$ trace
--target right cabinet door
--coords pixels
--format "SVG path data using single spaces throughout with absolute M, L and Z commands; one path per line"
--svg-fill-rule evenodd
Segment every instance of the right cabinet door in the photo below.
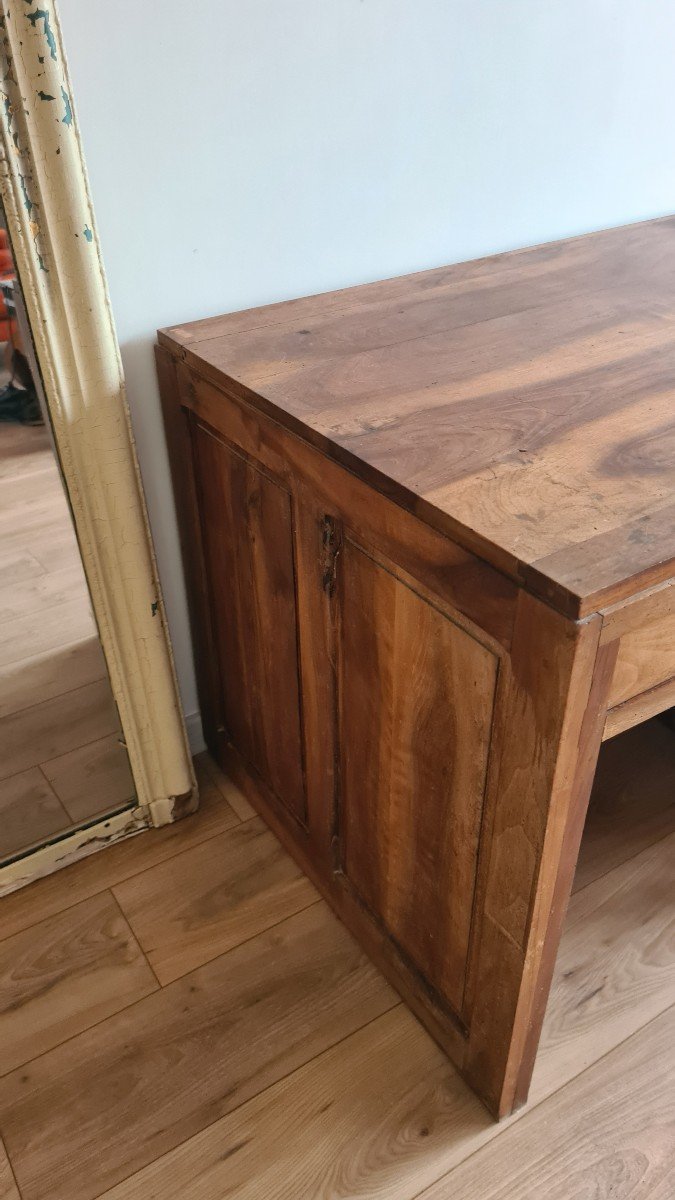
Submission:
M 412 967 L 455 1014 L 462 1015 L 491 729 L 499 661 L 495 653 L 454 620 L 446 608 L 361 546 L 345 534 L 339 559 L 338 759 L 337 825 L 339 866 L 347 886 Z

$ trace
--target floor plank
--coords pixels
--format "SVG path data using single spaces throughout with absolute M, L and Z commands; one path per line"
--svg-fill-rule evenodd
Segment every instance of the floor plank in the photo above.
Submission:
M 10 586 L 45 575 L 44 569 L 34 556 L 24 550 L 16 548 L 5 551 L 0 541 L 0 589 L 8 589 Z
M 9 477 L 15 480 L 34 473 L 41 473 L 44 469 L 45 455 L 52 453 L 49 438 L 45 427 L 33 427 L 5 424 L 0 434 L 0 480 Z
M 243 793 L 225 774 L 215 760 L 207 753 L 204 757 L 205 768 L 211 780 L 234 810 L 243 822 L 257 815 L 255 810 Z
M 397 999 L 354 942 L 321 901 L 21 1069 L 0 1080 L 0 1128 L 25 1200 L 88 1200 L 211 1123 L 391 1007 Z
M 0 426 L 0 778 L 17 775 L 120 730 L 66 495 L 47 432 L 5 423 Z M 72 772 L 63 788 L 73 802 L 62 804 L 69 817 L 58 832 L 105 814 L 131 800 L 132 790 L 124 783 L 125 796 L 120 796 L 122 768 L 107 758 L 110 778 L 100 762 L 95 772 L 86 754 L 82 755 L 88 770 L 78 772 L 83 788 L 78 791 Z M 57 830 L 45 827 L 44 806 L 34 805 L 26 795 L 20 822 L 24 833 L 20 843 L 12 842 L 11 853 L 24 852 L 43 843 Z M 0 856 L 7 855 L 0 823 Z
M 142 1174 L 113 1192 L 114 1200 L 137 1196 L 220 1198 L 226 1185 L 239 1197 L 314 1197 L 304 1166 L 330 1159 L 336 1180 L 345 1169 L 351 1190 L 336 1195 L 410 1197 L 491 1140 L 504 1127 L 495 1125 L 432 1042 L 403 1007 L 381 1042 L 378 1022 L 288 1079 L 289 1063 L 300 1044 L 307 1060 L 308 1013 L 325 1017 L 326 987 L 335 1005 L 344 1003 L 346 989 L 329 960 L 348 935 L 319 903 L 169 986 L 8 1077 L 0 1087 L 0 1125 L 26 1200 L 87 1200 L 137 1170 Z M 540 1055 L 546 1067 L 536 1093 L 554 1092 L 607 1049 L 602 1031 L 608 1019 L 616 1039 L 628 1032 L 621 1011 L 644 1018 L 667 998 L 667 989 L 644 984 L 646 975 L 672 980 L 665 938 L 657 933 L 663 881 L 648 854 L 666 866 L 666 845 L 660 842 L 637 863 L 616 868 L 576 895 L 569 917 L 572 939 L 578 926 L 596 952 L 578 961 L 574 978 L 554 987 Z M 624 950 L 630 941 L 647 955 L 644 969 L 627 969 Z M 305 924 L 323 913 L 320 953 Z M 394 999 L 373 968 L 364 966 L 373 987 L 383 988 L 387 1007 Z M 603 995 L 578 1003 L 594 987 L 598 972 L 607 974 Z M 232 1173 L 223 1175 L 224 1155 L 242 1142 L 252 1145 L 227 1157 Z M 355 1027 L 377 1015 L 364 1004 Z M 617 895 L 622 909 L 613 923 L 610 896 Z M 571 943 L 570 960 L 587 948 L 583 940 Z M 167 864 L 174 876 L 191 851 Z M 169 1157 L 146 1171 L 143 1166 L 162 1153 Z M 559 965 L 563 978 L 568 968 L 564 944 Z M 56 1099 L 64 1093 L 71 1101 L 65 1112 Z M 277 1080 L 271 1093 L 258 1094 Z M 625 947 L 619 926 L 627 929 Z
M 38 768 L 34 767 L 0 781 L 0 860 L 7 859 L 32 843 L 46 841 L 51 837 L 69 827 L 71 820 L 69 815 Z M 2 936 L 2 927 L 0 923 L 0 936 Z
M 170 861 L 114 887 L 113 892 L 161 983 L 165 985 L 317 900 L 318 893 L 259 817 L 235 827 Z
M 224 1195 L 243 1200 L 363 1200 L 408 1200 L 494 1134 L 494 1123 L 445 1058 L 407 1010 L 400 1006 L 187 1141 L 145 1169 L 104 1193 L 105 1200 L 185 1200 L 223 1200 Z
M 40 574 L 31 578 L 0 585 L 0 623 L 11 622 L 32 613 L 44 613 L 55 607 L 61 606 L 79 598 L 85 591 L 86 587 L 82 564 L 73 564 L 53 572 Z
M 117 731 L 119 722 L 108 677 L 0 719 L 0 775 L 6 777 L 48 760 Z
M 27 928 L 48 916 L 61 912 L 76 903 L 157 865 L 205 841 L 238 823 L 238 818 L 205 774 L 200 763 L 196 765 L 200 790 L 200 807 L 197 813 L 174 824 L 151 830 L 137 837 L 105 849 L 2 899 L 0 903 L 3 937 Z
M 574 882 L 575 891 L 585 886 L 603 873 L 624 862 L 671 831 L 675 823 L 675 734 L 661 720 L 653 719 L 602 745 Z
M 84 595 L 49 608 L 49 620 L 37 620 L 33 612 L 6 622 L 0 629 L 0 667 L 4 668 L 17 661 L 39 654 L 56 651 L 74 641 L 92 636 L 96 631 L 88 595 Z
M 419 1196 L 418 1200 L 547 1200 L 670 1200 L 675 1194 L 675 1090 L 673 1080 L 675 1033 L 675 1008 L 671 1009 L 500 1135 L 487 1148 Z M 134 1192 L 115 1191 L 115 1200 L 133 1196 Z M 200 1193 L 190 1189 L 191 1200 L 201 1200 Z
M 112 895 L 108 892 L 88 900 L 13 937 L 0 941 L 0 1073 L 9 1072 L 157 989 L 158 984 Z
M 333 1192 L 326 1187 L 325 1195 L 411 1197 L 437 1176 L 490 1142 L 500 1129 L 487 1118 L 474 1098 L 421 1030 L 395 1035 L 396 1052 L 388 1041 L 380 1057 L 372 1026 L 366 1043 L 353 1053 L 346 1043 L 320 1065 L 312 1064 L 295 1083 L 287 1081 L 269 1093 L 169 1155 L 167 1161 L 113 1190 L 109 1200 L 130 1200 L 143 1196 L 178 1197 L 189 1175 L 191 1200 L 219 1200 L 226 1187 L 241 1200 L 256 1196 L 306 1198 L 324 1194 L 320 1162 L 331 1159 Z M 671 869 L 674 835 L 644 852 L 636 861 L 615 868 L 575 897 L 563 939 L 532 1090 L 532 1105 L 552 1094 L 675 1001 L 675 955 L 673 943 Z M 377 1079 L 387 1098 L 378 1105 L 369 1093 L 369 1080 Z M 324 1106 L 338 1091 L 337 1115 L 324 1116 Z M 286 1125 L 287 1113 L 307 1132 L 307 1137 Z M 401 1029 L 414 1020 L 401 1009 Z M 223 1168 L 229 1150 L 244 1144 L 226 1160 L 232 1171 Z M 394 1117 L 386 1122 L 387 1104 L 392 1106 Z M 525 1109 L 510 1120 L 522 1119 Z M 321 1148 L 315 1160 L 313 1146 Z
M 184 1200 L 259 1200 L 411 1200 L 423 1192 L 426 1200 L 578 1200 L 670 1200 L 675 1193 L 660 1115 L 672 1121 L 672 1101 L 662 1095 L 662 1082 L 675 1067 L 673 1031 L 631 1058 L 633 1044 L 661 1024 L 663 1010 L 675 1001 L 671 873 L 675 833 L 671 763 L 675 738 L 661 724 L 649 723 L 624 751 L 605 756 L 585 836 L 586 850 L 568 913 L 533 1085 L 532 1104 L 500 1126 L 495 1125 L 443 1056 L 320 901 L 260 933 L 259 928 L 283 917 L 274 903 L 260 902 L 269 884 L 266 853 L 257 858 L 262 823 L 249 819 L 251 809 L 204 755 L 197 761 L 203 807 L 195 817 L 112 848 L 2 901 L 2 933 L 28 930 L 21 938 L 30 948 L 34 924 L 56 911 L 65 922 L 76 903 L 109 887 L 124 895 L 162 972 L 190 971 L 0 1079 L 0 1126 L 25 1200 Z M 645 1125 L 625 1117 L 631 1093 L 617 1082 L 632 1069 Z M 242 935 L 250 939 L 194 970 L 189 957 L 214 954 Z M 285 868 L 279 865 L 278 888 L 286 895 Z M 656 1130 L 651 1141 L 645 1124 L 650 1113 Z M 628 1048 L 624 1068 L 610 1065 Z
M 675 1003 L 675 894 L 673 870 L 675 859 L 675 833 L 604 875 L 572 898 L 558 957 L 530 1093 L 531 1101 L 549 1094 Z
M 28 472 L 0 476 L 0 511 L 2 519 L 13 525 L 20 521 L 27 508 L 48 505 L 50 509 L 58 508 L 67 512 L 67 503 L 59 474 L 56 470 L 50 446 L 45 446 L 40 467 Z M 0 445 L 4 446 L 4 436 L 0 435 Z
M 62 647 L 56 653 L 48 652 L 20 660 L 2 669 L 2 693 L 0 697 L 0 718 L 62 695 L 66 691 L 74 690 L 107 677 L 106 665 L 98 636 L 94 635 Z
M 4 1146 L 0 1143 L 0 1200 L 21 1200 Z
M 72 820 L 77 823 L 120 806 L 134 797 L 134 783 L 125 746 L 121 742 L 119 733 L 115 732 L 107 737 L 74 749 L 64 755 L 40 764 L 40 768 Z

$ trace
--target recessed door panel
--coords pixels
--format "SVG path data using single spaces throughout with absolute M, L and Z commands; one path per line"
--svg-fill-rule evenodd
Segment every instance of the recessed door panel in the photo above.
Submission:
M 338 813 L 342 866 L 347 883 L 430 985 L 460 1014 L 462 1005 L 498 659 L 461 626 L 347 538 L 342 548 L 339 696 L 340 732 L 340 787 Z
M 298 647 L 291 494 L 202 426 L 197 424 L 193 437 L 207 574 L 222 689 L 223 720 L 230 739 L 243 758 L 253 766 L 279 801 L 303 822 L 306 818 L 298 666 Z

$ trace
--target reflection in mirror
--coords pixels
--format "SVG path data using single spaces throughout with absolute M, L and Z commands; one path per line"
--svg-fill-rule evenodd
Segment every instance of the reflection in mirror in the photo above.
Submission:
M 110 814 L 134 805 L 134 788 L 126 752 L 52 437 L 25 311 L 0 208 L 0 475 L 0 865 Z

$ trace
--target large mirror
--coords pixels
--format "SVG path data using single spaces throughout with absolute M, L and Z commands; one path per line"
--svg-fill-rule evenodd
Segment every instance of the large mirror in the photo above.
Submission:
M 58 459 L 3 210 L 0 213 L 0 841 L 0 866 L 90 823 L 135 805 L 134 785 Z

